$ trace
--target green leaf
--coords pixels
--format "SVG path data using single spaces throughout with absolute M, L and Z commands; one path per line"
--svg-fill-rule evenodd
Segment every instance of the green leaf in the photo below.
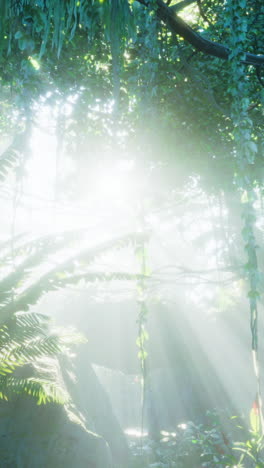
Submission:
M 260 416 L 259 411 L 257 408 L 253 407 L 250 412 L 250 424 L 251 428 L 254 433 L 258 433 L 259 434 L 261 426 L 260 423 Z
M 14 39 L 21 39 L 23 36 L 22 30 L 21 32 L 20 30 L 16 32 L 14 37 L 16 38 Z

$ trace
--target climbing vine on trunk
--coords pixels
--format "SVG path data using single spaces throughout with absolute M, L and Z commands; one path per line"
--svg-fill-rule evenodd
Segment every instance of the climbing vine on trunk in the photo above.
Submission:
M 263 433 L 263 419 L 261 409 L 262 405 L 261 402 L 258 357 L 258 310 L 259 288 L 259 272 L 257 256 L 257 245 L 254 230 L 256 218 L 254 204 L 257 198 L 256 191 L 256 187 L 253 170 L 256 154 L 258 150 L 257 143 L 254 139 L 253 124 L 252 120 L 249 116 L 249 94 L 250 84 L 247 67 L 245 64 L 245 54 L 244 52 L 247 41 L 247 4 L 246 0 L 229 0 L 227 3 L 226 14 L 226 22 L 225 26 L 231 31 L 230 36 L 230 50 L 233 50 L 229 55 L 230 72 L 229 85 L 228 90 L 231 96 L 231 118 L 233 123 L 234 157 L 236 162 L 235 183 L 241 195 L 242 211 L 242 216 L 244 223 L 242 233 L 245 244 L 245 249 L 247 256 L 247 261 L 245 265 L 245 275 L 248 279 L 249 287 L 250 323 L 252 338 L 252 348 L 254 368 L 257 381 L 257 396 L 258 406 L 260 410 L 261 428 Z

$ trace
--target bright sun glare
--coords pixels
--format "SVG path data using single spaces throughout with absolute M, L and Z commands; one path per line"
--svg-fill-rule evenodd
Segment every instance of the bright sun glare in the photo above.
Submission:
M 72 229 L 80 226 L 84 227 L 102 215 L 109 216 L 111 224 L 120 224 L 125 212 L 130 213 L 130 209 L 137 199 L 137 195 L 139 191 L 138 176 L 133 158 L 124 160 L 118 159 L 113 155 L 109 164 L 99 165 L 94 169 L 93 173 L 79 199 L 72 201 L 68 199 L 64 200 L 63 193 L 57 193 L 58 175 L 70 173 L 73 169 L 73 162 L 65 154 L 57 167 L 56 156 L 56 139 L 49 115 L 49 109 L 44 109 L 40 121 L 40 128 L 35 128 L 33 134 L 31 145 L 32 156 L 27 165 L 27 177 L 23 185 L 23 194 L 21 202 L 25 209 L 27 221 L 27 225 L 30 230 L 35 230 L 39 233 L 55 230 Z

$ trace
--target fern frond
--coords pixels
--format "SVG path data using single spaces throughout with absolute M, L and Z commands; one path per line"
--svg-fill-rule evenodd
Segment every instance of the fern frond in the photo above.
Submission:
M 61 341 L 59 336 L 53 335 L 43 337 L 36 337 L 30 340 L 25 340 L 21 343 L 12 342 L 12 345 L 2 347 L 0 351 L 0 360 L 1 364 L 4 362 L 10 362 L 11 357 L 17 362 L 22 362 L 24 363 L 36 360 L 36 359 L 47 355 L 52 356 L 59 354 L 62 350 L 62 346 Z
M 0 180 L 1 182 L 6 179 L 6 178 L 11 170 L 12 171 L 15 167 L 19 160 L 20 155 L 18 151 L 13 147 L 12 143 L 0 156 Z
M 12 253 L 16 252 L 19 261 L 16 270 L 6 275 L 0 282 L 0 313 L 0 399 L 8 399 L 12 395 L 22 393 L 34 396 L 39 403 L 54 401 L 61 402 L 65 401 L 65 394 L 61 388 L 51 380 L 41 377 L 30 376 L 29 378 L 19 377 L 19 373 L 24 371 L 27 366 L 32 370 L 42 358 L 55 357 L 68 348 L 70 343 L 83 342 L 83 337 L 72 332 L 64 333 L 59 332 L 49 333 L 49 321 L 44 315 L 28 312 L 31 305 L 35 304 L 44 293 L 77 283 L 82 279 L 88 282 L 119 280 L 137 281 L 143 279 L 142 275 L 123 272 L 116 272 L 108 273 L 87 271 L 87 268 L 101 256 L 107 252 L 129 246 L 136 247 L 142 240 L 142 234 L 130 234 L 109 241 L 92 248 L 82 248 L 77 252 L 55 266 L 34 281 L 19 294 L 14 295 L 14 288 L 23 286 L 28 278 L 35 278 L 35 269 L 45 261 L 48 255 L 56 253 L 62 249 L 67 252 L 68 247 L 76 240 L 83 237 L 84 229 L 77 232 L 73 231 L 56 237 L 44 236 L 39 239 L 35 239 L 32 243 L 19 239 L 17 247 L 12 246 Z
M 49 402 L 53 402 L 61 404 L 65 403 L 69 400 L 69 396 L 66 391 L 59 387 L 57 383 L 45 379 L 33 377 L 27 378 L 21 378 L 13 376 L 9 377 L 0 376 L 0 399 L 8 400 L 12 397 L 16 395 L 25 394 L 34 397 L 37 401 L 38 404 L 45 404 Z

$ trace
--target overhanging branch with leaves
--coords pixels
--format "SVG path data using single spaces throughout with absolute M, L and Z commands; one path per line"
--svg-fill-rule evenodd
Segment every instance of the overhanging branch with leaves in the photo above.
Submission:
M 175 13 L 175 9 L 173 7 L 169 7 L 161 0 L 156 0 L 157 9 L 156 13 L 159 19 L 164 22 L 171 31 L 184 39 L 196 49 L 206 54 L 225 60 L 227 60 L 231 53 L 231 49 L 223 44 L 217 43 L 205 38 L 196 32 L 181 18 Z M 252 65 L 256 67 L 260 67 L 264 65 L 264 55 L 258 55 L 250 53 L 245 53 L 245 58 L 241 62 L 248 65 Z M 147 7 L 152 8 L 152 4 L 145 0 L 137 0 L 138 2 Z

